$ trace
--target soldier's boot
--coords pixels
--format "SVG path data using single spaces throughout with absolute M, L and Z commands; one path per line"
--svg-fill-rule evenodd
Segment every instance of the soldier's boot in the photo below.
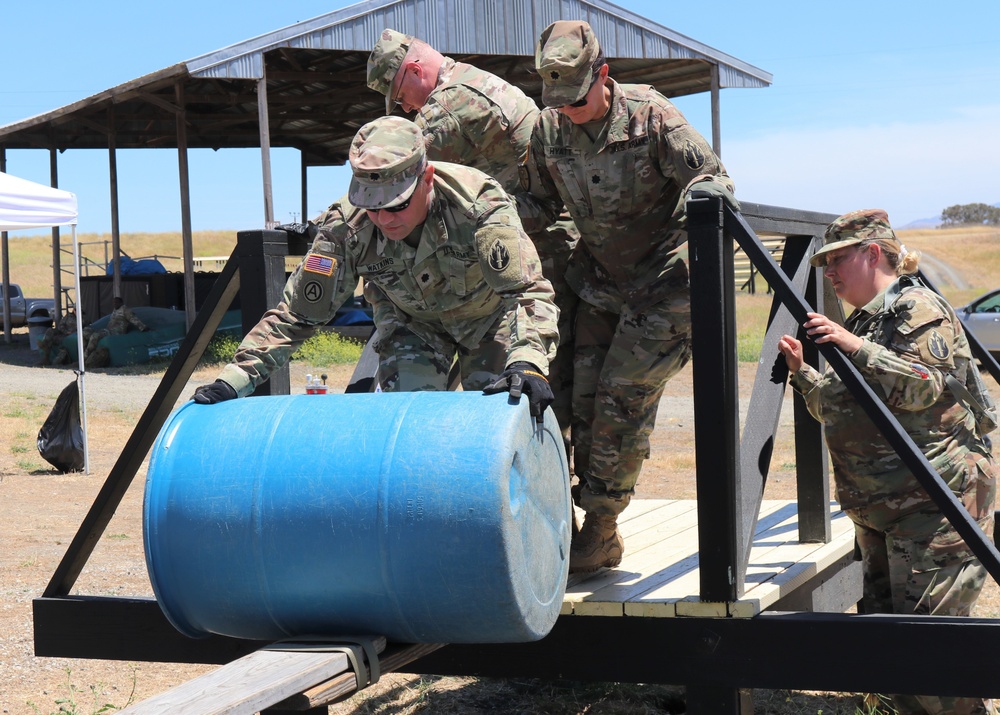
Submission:
M 603 568 L 613 568 L 621 563 L 624 550 L 624 543 L 617 527 L 616 516 L 588 513 L 579 534 L 571 542 L 569 573 L 588 573 Z

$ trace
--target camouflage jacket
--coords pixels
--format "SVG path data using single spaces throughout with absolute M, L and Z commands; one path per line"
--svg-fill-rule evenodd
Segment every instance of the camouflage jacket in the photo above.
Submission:
M 433 202 L 417 246 L 384 238 L 365 212 L 351 205 L 345 196 L 315 220 L 321 232 L 286 284 L 282 302 L 267 313 L 242 342 L 233 360 L 218 376 L 233 386 L 241 397 L 247 395 L 275 369 L 285 364 L 298 345 L 331 319 L 339 306 L 354 293 L 360 278 L 373 288 L 365 293 L 372 298 L 376 327 L 381 329 L 388 321 L 401 322 L 418 336 L 448 335 L 454 343 L 471 348 L 477 346 L 497 320 L 505 320 L 512 336 L 507 362 L 528 361 L 545 371 L 558 343 L 557 314 L 550 283 L 543 278 L 537 253 L 521 226 L 512 202 L 494 180 L 476 169 L 445 163 L 434 163 Z
M 671 252 L 686 242 L 685 190 L 693 181 L 711 177 L 733 188 L 722 164 L 706 141 L 668 100 L 649 86 L 621 85 L 609 79 L 611 89 L 610 110 L 602 120 L 577 126 L 555 109 L 542 110 L 534 130 L 522 180 L 534 195 L 545 201 L 557 196 L 568 210 L 580 232 L 584 251 L 577 250 L 567 278 L 583 299 L 605 309 L 617 311 L 623 300 L 639 310 L 655 303 L 674 290 L 668 277 Z
M 430 160 L 443 161 L 474 167 L 492 176 L 515 199 L 522 219 L 533 224 L 533 237 L 538 237 L 561 207 L 557 204 L 540 205 L 537 199 L 522 191 L 518 170 L 527 155 L 532 131 L 539 113 L 538 105 L 521 90 L 492 73 L 446 57 L 440 71 L 437 85 L 413 120 L 425 135 L 427 156 Z
M 974 415 L 949 391 L 945 379 L 951 373 L 963 386 L 974 379 L 970 371 L 976 370 L 965 333 L 950 304 L 925 286 L 904 288 L 898 300 L 888 302 L 885 291 L 850 316 L 846 326 L 865 340 L 862 347 L 849 357 L 876 395 L 880 396 L 925 457 L 958 495 L 970 488 L 965 460 L 970 451 L 977 451 L 985 459 L 983 472 L 992 473 L 987 447 L 976 435 Z M 806 364 L 792 376 L 792 386 L 804 395 L 810 413 L 824 424 L 840 503 L 846 509 L 881 504 L 901 514 L 927 505 L 928 496 L 831 367 L 823 375 Z
M 439 74 L 439 82 L 413 120 L 425 135 L 428 159 L 475 167 L 495 178 L 508 193 L 513 194 L 519 190 L 518 168 L 526 155 L 533 127 L 539 111 L 537 105 L 519 89 L 493 74 L 470 65 L 446 58 Z

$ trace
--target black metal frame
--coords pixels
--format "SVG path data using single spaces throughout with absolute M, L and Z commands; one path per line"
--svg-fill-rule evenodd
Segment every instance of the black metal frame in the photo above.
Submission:
M 1000 697 L 1000 682 L 987 658 L 1000 632 L 1000 620 L 831 614 L 765 613 L 751 619 L 599 617 L 572 616 L 560 618 L 551 634 L 537 644 L 448 646 L 407 666 L 410 672 L 687 684 L 690 713 L 734 713 L 746 711 L 746 687 L 787 687 L 853 691 L 927 692 Z M 805 261 L 832 215 L 746 204 L 738 215 L 716 199 L 701 199 L 688 203 L 692 291 L 696 449 L 698 479 L 701 598 L 708 601 L 732 601 L 740 597 L 785 386 L 784 364 L 777 359 L 776 343 L 781 334 L 797 332 L 810 308 L 801 295 L 823 310 L 823 277 Z M 35 655 L 174 662 L 224 663 L 260 647 L 261 643 L 218 637 L 193 641 L 174 631 L 153 599 L 68 595 L 241 284 L 245 329 L 279 298 L 284 281 L 283 255 L 304 253 L 306 246 L 296 237 L 275 231 L 240 232 L 237 246 L 43 594 L 33 602 Z M 739 430 L 732 273 L 733 237 L 748 254 L 775 294 L 745 429 Z M 843 355 L 828 345 L 820 349 L 871 416 L 995 577 L 998 572 L 998 552 L 971 520 L 913 444 Z M 821 430 L 796 401 L 796 443 L 801 541 L 829 541 L 830 533 L 826 453 Z M 749 227 L 789 236 L 780 270 Z M 372 358 L 370 345 L 349 390 L 367 390 L 371 382 Z M 975 354 L 999 381 L 1000 367 L 971 335 Z M 283 383 L 272 376 L 270 392 L 288 393 L 287 375 Z

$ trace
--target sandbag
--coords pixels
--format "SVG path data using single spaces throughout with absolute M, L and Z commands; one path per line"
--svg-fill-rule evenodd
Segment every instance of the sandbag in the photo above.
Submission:
M 38 433 L 37 446 L 40 456 L 61 472 L 81 471 L 84 467 L 84 442 L 80 414 L 79 392 L 75 380 L 62 390 L 52 410 Z

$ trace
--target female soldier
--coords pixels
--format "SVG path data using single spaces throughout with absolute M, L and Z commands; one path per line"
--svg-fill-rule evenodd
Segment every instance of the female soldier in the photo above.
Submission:
M 813 266 L 822 266 L 838 297 L 856 309 L 843 327 L 821 314 L 810 313 L 804 329 L 816 343 L 831 342 L 845 353 L 980 526 L 991 535 L 996 471 L 986 433 L 996 425 L 989 420 L 993 406 L 973 361 L 966 336 L 950 304 L 910 275 L 916 272 L 919 254 L 907 250 L 897 239 L 883 210 L 860 210 L 841 216 L 827 228 L 824 247 L 811 258 Z M 825 425 L 839 503 L 854 522 L 863 564 L 865 613 L 969 615 L 988 573 L 833 371 L 822 374 L 803 362 L 801 342 L 785 334 L 778 344 L 792 375 L 791 385 L 804 396 L 810 413 Z M 893 701 L 900 713 L 992 713 L 992 704 L 979 699 L 894 695 Z

